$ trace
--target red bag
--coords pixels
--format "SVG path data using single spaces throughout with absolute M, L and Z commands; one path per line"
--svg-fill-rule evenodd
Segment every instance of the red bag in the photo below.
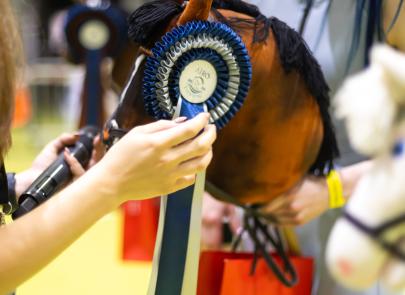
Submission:
M 292 256 L 290 259 L 296 270 L 299 278 L 298 284 L 291 288 L 284 286 L 276 277 L 268 267 L 263 259 L 259 259 L 253 276 L 250 275 L 251 268 L 253 260 L 253 254 L 249 253 L 242 253 L 222 252 L 202 252 L 200 260 L 198 286 L 197 295 L 274 295 L 311 295 L 313 272 L 313 259 L 304 257 Z M 278 257 L 273 256 L 278 263 Z
M 151 261 L 153 257 L 155 242 L 158 224 L 159 212 L 159 198 L 153 199 L 139 201 L 129 201 L 123 205 L 124 213 L 123 247 L 123 260 Z

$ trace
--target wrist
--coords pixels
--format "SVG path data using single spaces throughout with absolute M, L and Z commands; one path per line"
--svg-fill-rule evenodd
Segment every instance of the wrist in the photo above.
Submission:
M 125 201 L 121 199 L 119 194 L 120 192 L 114 177 L 107 177 L 109 174 L 108 170 L 102 165 L 99 165 L 102 163 L 98 163 L 91 168 L 81 177 L 77 181 L 83 180 L 83 181 L 87 182 L 89 181 L 93 183 L 93 186 L 97 188 L 97 193 L 110 211 L 114 210 L 118 207 Z
M 330 209 L 329 191 L 326 177 L 318 177 L 319 181 L 318 182 L 320 188 L 319 195 L 322 196 L 324 196 L 319 200 L 323 203 L 321 203 L 322 207 L 324 210 L 324 212 Z
M 343 190 L 343 194 L 346 199 L 350 198 L 353 192 L 359 181 L 362 177 L 371 167 L 373 163 L 372 161 L 365 161 L 359 163 L 348 166 L 341 169 L 339 169 L 339 174 L 341 178 L 342 186 Z
M 15 191 L 17 199 L 18 200 L 22 193 L 24 193 L 29 186 L 34 182 L 36 174 L 35 173 L 32 169 L 29 169 L 15 175 Z
M 346 174 L 344 168 L 343 169 L 339 171 L 339 174 L 341 181 L 343 195 L 344 195 L 347 201 L 348 197 L 348 195 L 349 197 L 352 193 L 354 186 L 354 185 L 351 180 Z

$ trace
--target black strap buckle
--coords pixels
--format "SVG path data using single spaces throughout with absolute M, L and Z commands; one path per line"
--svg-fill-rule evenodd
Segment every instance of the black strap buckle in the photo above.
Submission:
M 122 138 L 129 130 L 120 128 L 118 126 L 114 119 L 110 119 L 106 124 L 104 127 L 103 132 L 103 143 L 109 148 L 118 140 Z

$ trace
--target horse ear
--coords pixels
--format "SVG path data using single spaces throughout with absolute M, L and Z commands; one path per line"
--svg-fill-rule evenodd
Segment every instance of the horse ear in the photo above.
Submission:
M 177 23 L 177 25 L 183 25 L 188 22 L 190 21 L 197 20 L 207 20 L 210 12 L 213 0 L 189 0 L 185 9 L 184 10 Z M 180 1 L 182 0 L 177 0 Z

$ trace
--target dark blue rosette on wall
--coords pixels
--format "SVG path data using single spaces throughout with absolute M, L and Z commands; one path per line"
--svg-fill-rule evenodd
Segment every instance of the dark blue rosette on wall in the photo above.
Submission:
M 144 76 L 143 91 L 147 111 L 157 119 L 170 119 L 182 116 L 191 118 L 202 112 L 209 112 L 211 116 L 210 122 L 216 125 L 219 129 L 224 127 L 242 106 L 249 89 L 252 72 L 250 60 L 245 46 L 239 36 L 225 24 L 202 21 L 195 21 L 175 28 L 166 34 L 152 49 L 152 56 L 147 58 Z M 202 194 L 204 190 L 205 172 L 197 175 L 195 185 L 162 198 L 158 234 L 155 248 L 154 263 L 148 294 L 171 295 L 190 295 L 196 292 L 200 243 L 201 209 Z
M 86 75 L 84 89 L 84 96 L 81 125 L 93 125 L 102 126 L 104 123 L 102 101 L 102 94 L 101 75 L 100 68 L 102 60 L 106 57 L 116 57 L 127 42 L 127 15 L 121 10 L 109 3 L 104 1 L 102 5 L 94 6 L 90 6 L 78 4 L 71 7 L 68 11 L 65 26 L 65 33 L 69 51 L 69 57 L 75 64 L 84 63 L 86 67 Z

